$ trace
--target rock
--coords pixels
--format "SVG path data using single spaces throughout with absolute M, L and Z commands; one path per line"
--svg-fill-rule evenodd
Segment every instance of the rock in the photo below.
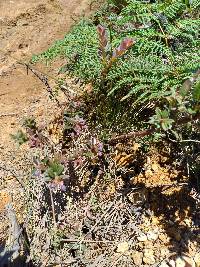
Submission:
M 182 255 L 182 257 L 186 264 L 185 263 L 185 267 L 195 267 L 196 265 L 194 260 L 192 259 L 194 258 L 189 257 L 184 255 L 183 257 Z
M 159 234 L 159 239 L 165 244 L 169 242 L 169 238 L 166 234 L 162 233 L 163 234 Z
M 195 263 L 193 259 L 187 256 L 179 256 L 181 257 L 177 257 L 175 260 L 175 267 L 195 267 Z
M 154 241 L 158 239 L 158 234 L 153 231 L 149 231 L 147 234 L 147 239 L 150 240 L 154 240 Z
M 136 266 L 141 266 L 142 264 L 143 253 L 138 251 L 133 251 L 131 255 L 133 261 Z
M 149 266 L 150 265 L 151 265 L 155 264 L 155 260 L 154 256 L 148 257 L 150 256 L 146 257 L 144 255 L 143 260 L 143 262 Z
M 152 241 L 148 240 L 145 242 L 143 242 L 144 248 L 148 249 L 152 249 L 153 245 Z
M 160 256 L 162 257 L 166 257 L 169 253 L 169 249 L 166 247 L 162 247 L 160 250 Z
M 191 227 L 192 224 L 192 220 L 189 218 L 185 219 L 184 221 L 187 226 Z
M 17 26 L 28 26 L 28 22 L 24 19 L 19 20 L 17 22 Z
M 119 243 L 117 248 L 117 252 L 120 253 L 124 253 L 129 250 L 129 246 L 128 242 L 121 242 L 123 243 Z
M 197 251 L 196 251 L 198 247 L 198 245 L 196 241 L 194 241 L 188 240 L 188 255 L 190 255 L 194 260 L 194 258 L 197 253 Z
M 137 240 L 141 242 L 143 242 L 147 241 L 147 236 L 145 234 L 141 234 L 141 235 L 137 237 Z
M 186 267 L 186 263 L 183 259 L 182 257 L 178 257 L 178 259 L 177 257 L 175 261 L 176 267 Z
M 174 260 L 170 260 L 169 262 L 169 266 L 172 267 L 176 267 L 176 264 Z
M 144 252 L 143 262 L 146 264 L 151 265 L 155 264 L 155 262 L 154 251 L 151 249 L 145 249 Z
M 196 267 L 200 267 L 200 253 L 198 253 L 194 256 L 194 260 L 196 264 Z
M 144 242 L 140 242 L 136 245 L 138 245 L 138 249 L 143 250 L 144 248 L 145 246 L 146 248 L 146 243 Z
M 169 267 L 169 266 L 166 261 L 164 261 L 158 266 L 161 267 Z
M 152 225 L 156 225 L 157 226 L 160 222 L 158 217 L 154 216 L 152 216 L 151 219 L 151 223 Z
M 151 167 L 154 172 L 158 172 L 159 168 L 159 165 L 155 163 L 154 162 L 151 166 Z

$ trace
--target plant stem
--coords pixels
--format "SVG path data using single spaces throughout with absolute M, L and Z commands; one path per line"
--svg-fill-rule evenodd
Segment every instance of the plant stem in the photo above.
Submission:
M 56 229 L 57 227 L 56 218 L 55 211 L 55 207 L 53 197 L 52 191 L 50 187 L 49 188 L 50 193 L 51 203 L 52 210 L 54 225 Z

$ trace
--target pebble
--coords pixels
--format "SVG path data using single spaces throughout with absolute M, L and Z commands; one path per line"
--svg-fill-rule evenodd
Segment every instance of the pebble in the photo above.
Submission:
M 178 267 L 187 267 L 185 266 L 186 264 L 186 263 L 183 259 L 182 257 L 177 257 L 179 258 L 176 258 L 175 262 L 175 266 Z
M 154 216 L 150 219 L 152 220 L 151 223 L 157 225 L 159 224 L 159 219 L 156 217 Z
M 143 253 L 138 251 L 133 251 L 131 255 L 133 261 L 136 266 L 141 266 L 142 264 Z
M 198 253 L 194 256 L 194 260 L 196 264 L 196 267 L 200 267 L 200 253 Z
M 159 165 L 154 163 L 154 165 L 153 163 L 151 167 L 154 172 L 157 172 L 159 169 Z
M 163 257 L 164 257 L 169 254 L 169 249 L 166 247 L 164 247 L 160 249 L 160 256 Z
M 155 264 L 156 260 L 155 262 L 154 251 L 151 249 L 145 249 L 144 251 L 143 262 L 146 264 L 152 265 Z
M 119 243 L 117 248 L 117 252 L 120 253 L 124 253 L 129 250 L 129 246 L 128 242 L 121 242 L 123 243 Z
M 141 242 L 143 242 L 147 241 L 147 236 L 145 234 L 141 234 L 141 235 L 137 237 L 137 240 Z
M 185 256 L 180 256 L 178 257 L 174 260 L 170 260 L 170 262 L 169 263 L 170 267 L 194 267 L 196 266 L 194 261 L 193 259 L 189 257 L 184 255 Z
M 158 234 L 152 231 L 149 231 L 147 234 L 147 239 L 150 240 L 154 240 L 154 241 L 158 239 Z
M 169 267 L 169 266 L 166 261 L 164 261 L 158 266 L 161 267 Z
M 159 239 L 165 244 L 169 242 L 169 237 L 167 236 L 163 233 L 159 235 Z
M 197 252 L 196 250 L 198 247 L 198 246 L 197 242 L 189 240 L 188 243 L 188 254 L 192 257 L 194 258 Z
M 185 267 L 195 267 L 196 265 L 194 260 L 190 257 L 184 255 L 183 257 L 182 255 L 182 257 L 186 264 Z
M 189 217 L 188 219 L 185 219 L 184 221 L 187 226 L 191 227 L 192 223 L 192 221 Z
M 174 260 L 170 260 L 169 262 L 169 266 L 172 267 L 176 267 L 176 264 Z

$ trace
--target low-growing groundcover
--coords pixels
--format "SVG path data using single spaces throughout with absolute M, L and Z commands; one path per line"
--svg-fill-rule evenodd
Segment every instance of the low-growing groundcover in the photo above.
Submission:
M 158 265 L 166 259 L 165 265 L 178 261 L 175 251 L 179 254 L 186 252 L 193 258 L 193 253 L 198 252 L 197 248 L 200 241 L 196 234 L 199 227 L 198 201 L 199 171 L 199 102 L 200 98 L 199 75 L 199 5 L 199 1 L 130 1 L 110 0 L 91 19 L 83 20 L 72 29 L 63 40 L 58 41 L 45 52 L 38 56 L 33 57 L 32 62 L 43 59 L 48 62 L 62 56 L 67 63 L 58 71 L 78 78 L 92 89 L 77 96 L 68 95 L 66 101 L 56 108 L 57 118 L 53 122 L 53 126 L 44 128 L 37 124 L 32 118 L 25 121 L 24 125 L 26 132 L 14 137 L 21 142 L 27 141 L 34 154 L 32 176 L 25 182 L 27 223 L 28 248 L 30 261 L 36 266 L 46 265 L 83 266 L 145 266 Z

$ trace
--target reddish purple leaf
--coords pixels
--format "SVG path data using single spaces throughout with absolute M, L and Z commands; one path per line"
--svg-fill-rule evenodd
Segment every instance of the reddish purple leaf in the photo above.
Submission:
M 132 38 L 127 38 L 125 39 L 121 42 L 121 43 L 118 48 L 115 49 L 112 56 L 112 61 L 116 60 L 119 56 L 123 55 L 135 42 L 136 41 Z
M 120 51 L 124 51 L 131 47 L 135 42 L 135 40 L 131 38 L 127 38 L 123 40 L 120 45 L 119 48 Z
M 106 30 L 102 25 L 98 25 L 97 28 L 98 33 L 100 36 L 104 36 L 106 31 Z
M 108 43 L 108 39 L 106 30 L 102 25 L 98 25 L 97 27 L 97 31 L 99 36 L 100 45 L 100 49 L 102 53 L 104 59 L 106 56 L 106 47 Z

